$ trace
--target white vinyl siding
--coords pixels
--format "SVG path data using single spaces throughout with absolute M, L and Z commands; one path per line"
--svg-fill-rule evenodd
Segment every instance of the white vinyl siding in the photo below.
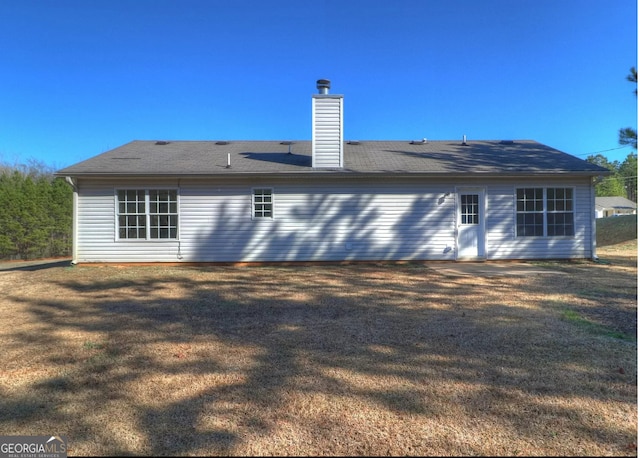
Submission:
M 116 184 L 103 180 L 87 180 L 79 179 L 78 184 L 78 219 L 77 262 L 155 262 L 178 261 L 179 245 L 178 240 L 164 240 L 158 239 L 148 240 L 142 239 L 138 240 L 130 239 L 119 240 L 117 232 L 117 200 L 114 195 L 116 189 L 155 189 L 171 187 L 177 188 L 175 183 L 139 180 Z
M 312 166 L 315 168 L 339 168 L 343 167 L 343 149 L 342 110 L 343 100 L 341 96 L 321 95 L 315 95 L 312 100 L 313 105 L 312 114 L 313 118 L 312 123 L 313 128 L 312 137 Z
M 593 255 L 592 234 L 592 220 L 594 213 L 594 205 L 589 178 L 536 181 L 528 178 L 512 184 L 505 180 L 500 184 L 496 184 L 488 187 L 487 229 L 487 259 L 549 259 L 588 258 Z M 516 193 L 518 188 L 573 188 L 574 218 L 574 236 L 532 237 L 518 237 L 516 229 L 517 214 L 516 201 Z
M 236 184 L 212 188 L 205 183 L 194 183 L 181 187 L 181 231 L 182 251 L 185 260 L 221 262 L 246 261 L 368 260 L 385 259 L 452 259 L 453 253 L 455 218 L 453 197 L 442 198 L 444 193 L 425 186 L 391 186 L 386 191 L 373 184 L 338 184 L 270 183 L 277 206 L 275 218 L 252 218 L 252 200 L 248 198 L 253 188 Z
M 120 180 L 116 182 L 104 180 L 78 180 L 78 262 L 181 262 L 314 261 L 369 260 L 454 260 L 456 241 L 456 187 L 468 186 L 468 182 L 451 182 L 422 179 L 327 179 L 320 177 L 301 179 L 272 179 L 261 177 L 253 180 L 243 179 Z M 568 180 L 499 180 L 473 183 L 486 189 L 486 259 L 519 259 L 591 257 L 591 225 L 594 209 L 589 178 Z M 158 189 L 177 188 L 179 196 L 179 240 L 118 240 L 117 233 L 115 189 Z M 516 187 L 572 187 L 574 191 L 574 217 L 575 237 L 516 237 Z M 254 218 L 254 203 L 252 197 L 254 189 L 271 189 L 277 204 L 275 218 Z

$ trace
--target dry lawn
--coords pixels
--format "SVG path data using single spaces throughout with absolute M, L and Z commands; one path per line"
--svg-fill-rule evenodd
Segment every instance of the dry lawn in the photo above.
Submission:
M 287 267 L 247 267 L 86 266 L 0 271 L 0 434 L 67 434 L 72 455 L 293 455 L 637 455 L 637 245 L 633 243 L 600 250 L 603 263 L 585 261 L 536 263 L 536 270 L 547 269 L 561 273 L 484 277 L 442 275 L 436 264 Z

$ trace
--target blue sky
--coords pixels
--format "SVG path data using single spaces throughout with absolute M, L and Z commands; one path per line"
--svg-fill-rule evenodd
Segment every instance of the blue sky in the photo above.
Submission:
M 634 0 L 195 0 L 1 0 L 0 5 L 0 161 L 12 163 L 36 159 L 59 169 L 134 140 L 311 139 L 311 99 L 317 78 L 330 78 L 333 93 L 345 94 L 345 139 L 413 139 L 452 140 L 467 135 L 469 140 L 532 139 L 580 157 L 617 147 L 618 128 L 637 125 L 637 100 L 626 76 L 637 61 L 637 4 Z M 602 153 L 611 160 L 623 160 L 632 149 L 624 148 Z

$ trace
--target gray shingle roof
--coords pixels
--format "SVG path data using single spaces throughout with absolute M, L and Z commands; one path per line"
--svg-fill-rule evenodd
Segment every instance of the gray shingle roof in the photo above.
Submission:
M 311 141 L 293 141 L 291 145 L 277 141 L 179 141 L 159 142 L 155 141 L 134 141 L 58 171 L 58 176 L 155 176 L 267 174 L 384 174 L 467 175 L 471 174 L 494 175 L 561 174 L 599 175 L 608 174 L 607 170 L 570 155 L 534 141 L 520 140 L 512 142 L 490 141 L 471 141 L 464 145 L 457 141 L 376 141 L 344 142 L 344 168 L 328 170 L 311 168 Z M 231 167 L 226 167 L 229 154 Z
M 612 197 L 596 197 L 595 202 L 598 209 L 614 208 L 619 209 L 637 209 L 637 204 L 630 200 L 624 197 L 618 196 L 614 196 Z

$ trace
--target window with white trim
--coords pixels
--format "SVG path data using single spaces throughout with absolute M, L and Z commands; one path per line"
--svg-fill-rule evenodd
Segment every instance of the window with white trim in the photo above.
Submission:
M 544 236 L 544 200 L 543 198 L 544 188 L 521 188 L 516 190 L 517 200 L 517 236 Z
M 516 235 L 520 237 L 539 236 L 573 236 L 575 232 L 574 223 L 574 193 L 572 188 L 516 188 Z
M 273 219 L 273 189 L 269 188 L 254 188 L 252 194 L 252 214 L 254 219 L 263 218 Z
M 479 196 L 476 192 L 476 194 L 463 194 L 460 196 L 461 206 L 460 217 L 461 215 L 461 225 L 479 225 Z
M 137 239 L 141 240 L 156 239 L 178 239 L 178 192 L 174 189 L 126 189 L 117 191 L 117 205 L 118 239 Z
M 574 236 L 573 188 L 547 188 L 547 236 Z

